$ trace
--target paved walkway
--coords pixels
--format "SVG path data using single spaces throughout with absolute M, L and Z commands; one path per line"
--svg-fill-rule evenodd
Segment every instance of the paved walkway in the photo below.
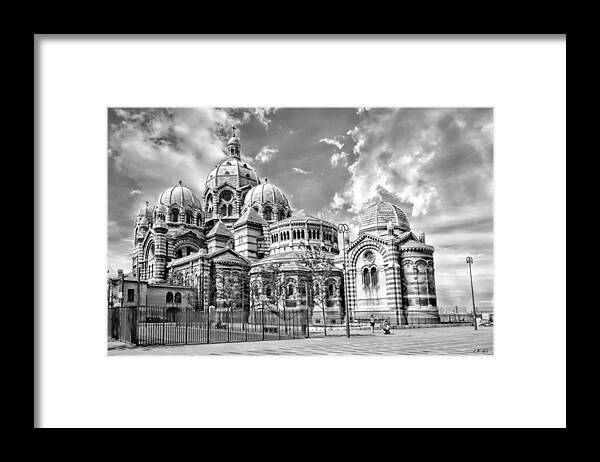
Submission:
M 393 330 L 389 336 L 379 332 L 368 334 L 363 332 L 359 335 L 349 338 L 338 336 L 290 340 L 284 340 L 175 346 L 141 347 L 133 347 L 117 342 L 109 342 L 108 355 L 416 355 L 431 354 L 436 355 L 493 354 L 493 327 L 481 327 L 476 331 L 471 326 L 456 327 L 403 329 Z

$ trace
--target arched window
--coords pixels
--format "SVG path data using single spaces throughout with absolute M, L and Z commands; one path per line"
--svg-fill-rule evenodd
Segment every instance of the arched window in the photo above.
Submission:
M 265 207 L 263 210 L 263 215 L 265 220 L 269 221 L 272 220 L 272 211 L 270 207 Z
M 182 258 L 183 254 L 182 249 L 179 249 L 176 253 L 176 258 Z
M 196 220 L 196 225 L 199 226 L 201 225 L 201 215 L 197 215 Z
M 173 294 L 172 292 L 168 292 L 166 295 L 166 303 L 172 303 L 173 301 Z
M 375 287 L 379 286 L 378 285 L 378 273 L 376 268 L 372 266 L 371 271 L 371 277 L 372 285 Z
M 190 213 L 186 213 L 185 216 L 185 220 L 186 224 L 192 224 L 192 215 Z
M 226 205 L 222 205 L 221 208 L 221 216 L 226 216 L 227 212 L 227 207 Z
M 317 297 L 320 293 L 320 288 L 319 284 L 315 284 L 315 295 L 317 295 Z
M 174 298 L 175 303 L 181 303 L 181 294 L 180 292 L 176 292 Z
M 304 230 L 301 230 L 301 238 L 303 239 L 305 238 L 305 234 Z
M 212 194 L 209 194 L 206 198 L 206 202 L 207 204 L 211 204 L 213 200 Z
M 370 283 L 369 270 L 368 268 L 364 268 L 363 273 L 363 284 L 365 287 L 369 287 Z
M 259 291 L 258 286 L 254 286 L 253 289 L 253 295 L 256 299 L 258 297 Z
M 291 283 L 289 286 L 288 284 L 288 291 L 287 295 L 290 297 L 293 296 L 294 292 L 294 287 Z
M 153 243 L 149 246 L 148 253 L 148 260 L 152 260 L 154 258 L 155 254 L 155 248 Z
M 293 230 L 292 233 L 292 239 L 296 239 L 296 230 Z
M 230 216 L 233 214 L 232 207 L 232 205 L 228 205 L 227 211 L 227 215 Z
M 328 289 L 329 296 L 333 296 L 334 294 L 334 286 L 333 284 L 329 284 Z
M 177 222 L 179 219 L 179 211 L 176 209 L 172 209 L 171 212 L 171 221 L 173 222 Z
M 266 296 L 270 298 L 271 296 L 271 288 L 269 285 L 266 289 Z

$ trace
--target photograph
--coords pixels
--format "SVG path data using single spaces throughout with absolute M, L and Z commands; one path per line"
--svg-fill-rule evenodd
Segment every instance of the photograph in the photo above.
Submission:
M 34 280 L 34 429 L 90 428 L 234 430 L 285 429 L 425 429 L 566 428 L 566 35 L 354 34 L 125 34 L 35 35 L 34 40 Z
M 108 244 L 106 287 L 107 355 L 494 355 L 494 184 L 493 170 L 494 108 L 487 107 L 107 107 Z

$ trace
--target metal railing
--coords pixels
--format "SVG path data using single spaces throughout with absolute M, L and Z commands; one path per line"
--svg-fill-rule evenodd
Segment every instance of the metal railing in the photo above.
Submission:
M 128 342 L 139 346 L 200 344 L 272 340 L 299 339 L 313 337 L 345 335 L 344 319 L 327 319 L 326 325 L 321 315 L 313 320 L 306 308 L 288 309 L 277 308 L 273 305 L 266 305 L 265 308 L 245 310 L 219 309 L 212 307 L 202 310 L 191 307 L 169 306 L 108 307 L 108 338 Z M 473 313 L 444 313 L 436 316 L 431 314 L 421 316 L 417 313 L 409 313 L 408 317 L 396 319 L 395 314 L 388 311 L 374 311 L 360 314 L 351 318 L 350 327 L 354 335 L 381 329 L 386 319 L 392 329 L 397 328 L 431 326 L 470 325 L 473 321 Z M 376 325 L 371 327 L 371 314 Z
M 210 308 L 205 310 L 199 310 L 189 307 L 155 306 L 108 308 L 108 337 L 142 346 L 199 344 L 304 338 L 309 336 L 306 310 L 239 310 Z

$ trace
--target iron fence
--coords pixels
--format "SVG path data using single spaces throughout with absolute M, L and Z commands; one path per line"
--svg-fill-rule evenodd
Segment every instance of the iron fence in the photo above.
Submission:
M 161 345 L 175 345 L 293 339 L 309 337 L 307 310 L 275 310 L 271 309 L 249 310 L 216 309 L 198 310 L 191 307 L 156 306 L 141 306 L 139 307 L 117 307 L 108 309 L 108 335 L 111 339 L 129 342 L 140 346 Z
M 374 310 L 357 313 L 351 317 L 351 326 L 370 326 L 372 319 L 378 327 L 387 320 L 392 327 L 433 325 L 446 324 L 468 324 L 473 322 L 473 317 L 472 313 L 441 313 L 433 311 L 426 311 L 422 313 L 416 312 L 412 312 L 404 313 L 400 312 L 396 313 L 389 311 L 380 311 Z
M 209 308 L 203 311 L 192 307 L 166 306 L 114 307 L 108 308 L 108 337 L 141 346 L 199 344 L 294 339 L 325 336 L 346 335 L 345 319 L 328 319 L 325 324 L 322 319 L 313 320 L 306 308 L 288 309 L 279 309 L 268 305 L 263 308 L 244 310 Z M 363 330 L 380 329 L 386 320 L 392 328 L 473 324 L 473 317 L 472 313 L 412 314 L 405 318 L 399 317 L 389 311 L 372 311 L 353 316 L 350 323 L 351 331 L 357 334 Z M 371 326 L 372 318 L 376 326 Z

